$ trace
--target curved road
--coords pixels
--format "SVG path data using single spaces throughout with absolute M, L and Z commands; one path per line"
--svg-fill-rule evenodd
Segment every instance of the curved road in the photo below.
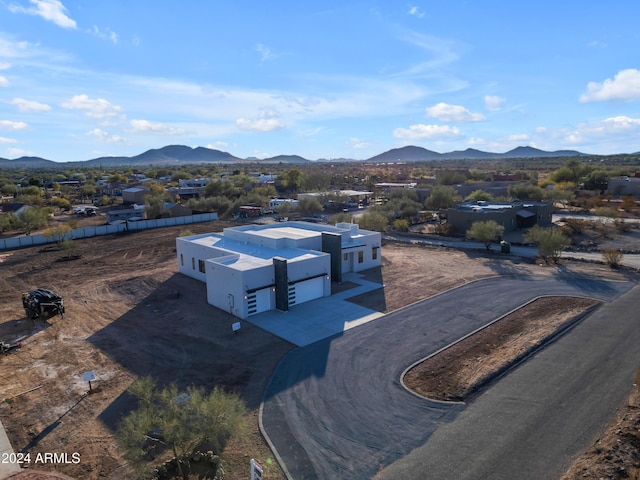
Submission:
M 502 277 L 473 282 L 393 313 L 340 335 L 291 352 L 284 358 L 274 374 L 266 393 L 262 414 L 263 427 L 293 479 L 367 479 L 380 473 L 381 478 L 513 478 L 513 470 L 510 477 L 446 475 L 453 458 L 429 453 L 455 451 L 458 447 L 450 441 L 467 435 L 467 421 L 474 425 L 476 406 L 488 403 L 487 410 L 479 410 L 487 428 L 505 425 L 507 433 L 492 445 L 507 457 L 506 447 L 518 450 L 519 435 L 508 436 L 509 431 L 519 432 L 519 418 L 526 418 L 527 431 L 532 431 L 539 420 L 549 425 L 558 420 L 548 413 L 538 418 L 532 412 L 554 412 L 555 404 L 532 410 L 528 400 L 530 380 L 545 390 L 549 384 L 582 424 L 587 418 L 591 431 L 569 431 L 543 463 L 533 465 L 534 476 L 518 478 L 549 478 L 569 456 L 580 451 L 602 423 L 590 407 L 612 414 L 629 391 L 624 389 L 607 399 L 593 392 L 610 389 L 613 379 L 630 386 L 633 370 L 628 365 L 622 368 L 610 359 L 602 373 L 603 385 L 546 382 L 557 371 L 553 363 L 544 364 L 536 375 L 508 388 L 503 398 L 509 409 L 503 422 L 502 411 L 491 410 L 493 387 L 470 405 L 437 403 L 419 398 L 404 390 L 398 380 L 407 366 L 540 295 L 572 295 L 592 297 L 607 302 L 628 292 L 634 284 L 630 282 L 610 282 L 568 273 L 552 279 L 534 276 Z M 618 332 L 602 322 L 614 319 L 605 318 L 587 338 L 592 342 L 578 345 L 595 359 L 611 356 L 613 351 L 598 346 L 603 338 L 613 341 L 640 342 L 640 331 L 623 324 Z M 470 464 L 491 467 L 505 458 L 493 452 L 481 458 L 470 456 Z M 470 440 L 461 451 L 466 454 L 485 444 L 482 430 L 470 429 L 481 437 L 478 444 Z M 635 289 L 636 296 L 624 295 L 635 300 L 633 312 L 640 308 L 640 290 Z M 596 315 L 592 315 L 561 340 L 570 338 Z M 586 397 L 593 395 L 599 399 L 598 405 L 591 405 Z M 638 368 L 639 353 L 628 362 Z M 429 465 L 422 465 L 427 446 Z M 578 387 L 586 389 L 581 395 L 573 395 Z M 537 356 L 524 365 L 539 363 Z M 513 373 L 495 385 L 501 387 Z M 437 435 L 444 430 L 448 435 Z M 436 476 L 436 465 L 441 469 Z

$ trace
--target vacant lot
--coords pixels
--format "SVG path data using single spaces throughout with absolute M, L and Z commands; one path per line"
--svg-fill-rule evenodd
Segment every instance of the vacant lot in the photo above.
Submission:
M 117 449 L 113 433 L 119 420 L 133 405 L 125 390 L 137 376 L 152 375 L 162 383 L 176 382 L 180 387 L 192 384 L 209 388 L 218 385 L 239 393 L 247 404 L 251 433 L 244 439 L 230 443 L 225 452 L 227 478 L 246 478 L 250 458 L 255 458 L 267 468 L 267 479 L 284 478 L 258 430 L 257 411 L 265 385 L 278 360 L 294 346 L 245 322 L 239 336 L 232 335 L 233 317 L 206 304 L 205 285 L 176 273 L 175 240 L 181 228 L 169 228 L 75 241 L 73 251 L 38 247 L 0 254 L 0 334 L 5 341 L 22 338 L 25 346 L 18 353 L 0 358 L 0 418 L 16 451 L 80 453 L 81 461 L 78 465 L 58 465 L 57 470 L 78 479 L 129 478 L 128 468 Z M 388 244 L 383 246 L 383 268 L 370 274 L 385 283 L 385 288 L 361 300 L 383 311 L 393 310 L 471 280 L 488 276 L 532 272 L 551 275 L 557 270 L 517 259 L 408 245 Z M 56 317 L 47 324 L 36 323 L 33 330 L 24 317 L 19 294 L 37 287 L 49 287 L 64 296 L 67 313 L 63 319 Z M 563 266 L 597 276 L 625 275 L 594 265 L 576 263 Z M 224 226 L 219 222 L 189 226 L 193 233 L 219 230 Z M 88 386 L 82 379 L 83 372 L 96 372 L 95 393 L 87 396 Z

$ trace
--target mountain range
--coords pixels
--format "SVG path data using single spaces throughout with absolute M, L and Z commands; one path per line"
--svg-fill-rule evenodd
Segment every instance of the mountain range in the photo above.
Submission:
M 309 160 L 297 155 L 280 155 L 264 159 L 236 157 L 227 152 L 203 147 L 191 147 L 179 145 L 171 145 L 156 149 L 152 149 L 133 157 L 100 157 L 84 161 L 66 162 L 56 162 L 38 157 L 22 157 L 12 160 L 0 158 L 0 168 L 15 167 L 41 168 L 62 167 L 101 167 L 151 165 L 162 166 L 205 163 L 228 164 L 254 163 L 267 164 L 302 164 L 323 162 L 396 163 L 441 160 L 458 160 L 471 159 L 475 160 L 585 156 L 585 154 L 572 150 L 546 151 L 528 146 L 521 146 L 504 153 L 491 153 L 470 148 L 463 151 L 454 151 L 446 153 L 440 153 L 416 146 L 408 146 L 392 149 L 370 158 L 362 160 L 346 159 L 347 158 Z

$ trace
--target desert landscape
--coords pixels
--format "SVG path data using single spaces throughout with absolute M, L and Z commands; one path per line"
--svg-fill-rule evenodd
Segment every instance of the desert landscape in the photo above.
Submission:
M 183 229 L 173 227 L 73 241 L 72 250 L 60 250 L 56 246 L 36 247 L 0 253 L 0 319 L 0 333 L 4 341 L 23 340 L 20 351 L 0 358 L 1 391 L 0 416 L 15 451 L 79 453 L 80 463 L 44 467 L 76 479 L 131 478 L 133 474 L 116 445 L 115 434 L 118 422 L 135 404 L 125 391 L 136 378 L 150 374 L 162 384 L 194 385 L 212 389 L 214 385 L 239 394 L 248 406 L 249 433 L 231 441 L 222 453 L 225 479 L 246 478 L 250 458 L 256 458 L 265 468 L 265 478 L 280 479 L 285 478 L 259 431 L 257 417 L 263 391 L 279 359 L 294 346 L 246 322 L 237 336 L 230 329 L 235 318 L 207 304 L 204 284 L 176 273 L 175 239 Z M 381 277 L 385 287 L 353 301 L 391 311 L 475 279 L 497 275 L 525 273 L 554 276 L 559 267 L 509 256 L 388 242 L 382 247 L 382 270 L 371 275 Z M 637 411 L 627 405 L 612 431 L 598 440 L 600 446 L 578 463 L 566 478 L 598 478 L 623 461 L 627 473 L 631 472 L 638 453 L 624 451 L 615 440 L 625 426 L 638 424 Z M 66 313 L 44 322 L 26 320 L 20 300 L 21 293 L 38 287 L 50 287 L 65 298 Z M 565 261 L 561 267 L 597 278 L 635 278 L 635 272 L 592 263 Z M 547 302 L 522 311 L 529 318 L 547 318 L 559 305 Z M 188 226 L 193 234 L 222 230 L 224 221 Z M 570 318 L 589 305 L 578 301 L 567 314 Z M 81 377 L 88 370 L 97 376 L 91 387 Z M 478 364 L 474 371 L 485 368 L 490 372 L 495 366 Z M 516 354 L 508 349 L 499 354 L 507 358 Z M 611 448 L 602 446 L 608 437 L 613 439 Z M 406 289 L 409 284 L 420 284 L 420 289 Z M 538 330 L 543 338 L 550 330 Z M 638 405 L 637 399 L 630 399 L 630 405 Z M 474 358 L 472 349 L 466 358 Z

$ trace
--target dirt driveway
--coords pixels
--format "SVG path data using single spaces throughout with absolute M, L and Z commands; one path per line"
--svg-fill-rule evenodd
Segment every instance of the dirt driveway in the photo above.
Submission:
M 126 478 L 131 476 L 115 444 L 114 431 L 118 421 L 133 405 L 125 390 L 139 375 L 152 375 L 161 382 L 210 387 L 217 384 L 240 394 L 248 406 L 251 432 L 245 439 L 229 443 L 225 452 L 226 479 L 245 478 L 250 457 L 266 466 L 266 479 L 284 478 L 257 428 L 257 410 L 266 384 L 278 360 L 294 346 L 246 323 L 238 336 L 231 332 L 234 318 L 206 303 L 205 285 L 177 273 L 174 243 L 182 228 L 169 228 L 74 241 L 75 249 L 68 251 L 37 247 L 0 254 L 0 333 L 2 341 L 23 337 L 24 346 L 18 353 L 0 358 L 0 418 L 16 451 L 80 453 L 79 464 L 37 465 L 38 470 L 55 470 L 79 479 Z M 553 275 L 557 267 L 539 266 L 517 258 L 485 257 L 477 253 L 406 245 L 388 244 L 383 246 L 383 269 L 377 273 L 386 286 L 366 301 L 383 311 L 391 311 L 468 281 L 487 276 L 532 272 Z M 66 315 L 29 329 L 20 300 L 20 293 L 39 287 L 48 287 L 65 297 Z M 565 266 L 593 276 L 625 276 L 596 265 L 576 264 Z M 188 226 L 193 233 L 217 231 L 226 225 L 219 222 Z M 95 371 L 94 394 L 86 395 L 89 386 L 81 380 L 83 372 Z

